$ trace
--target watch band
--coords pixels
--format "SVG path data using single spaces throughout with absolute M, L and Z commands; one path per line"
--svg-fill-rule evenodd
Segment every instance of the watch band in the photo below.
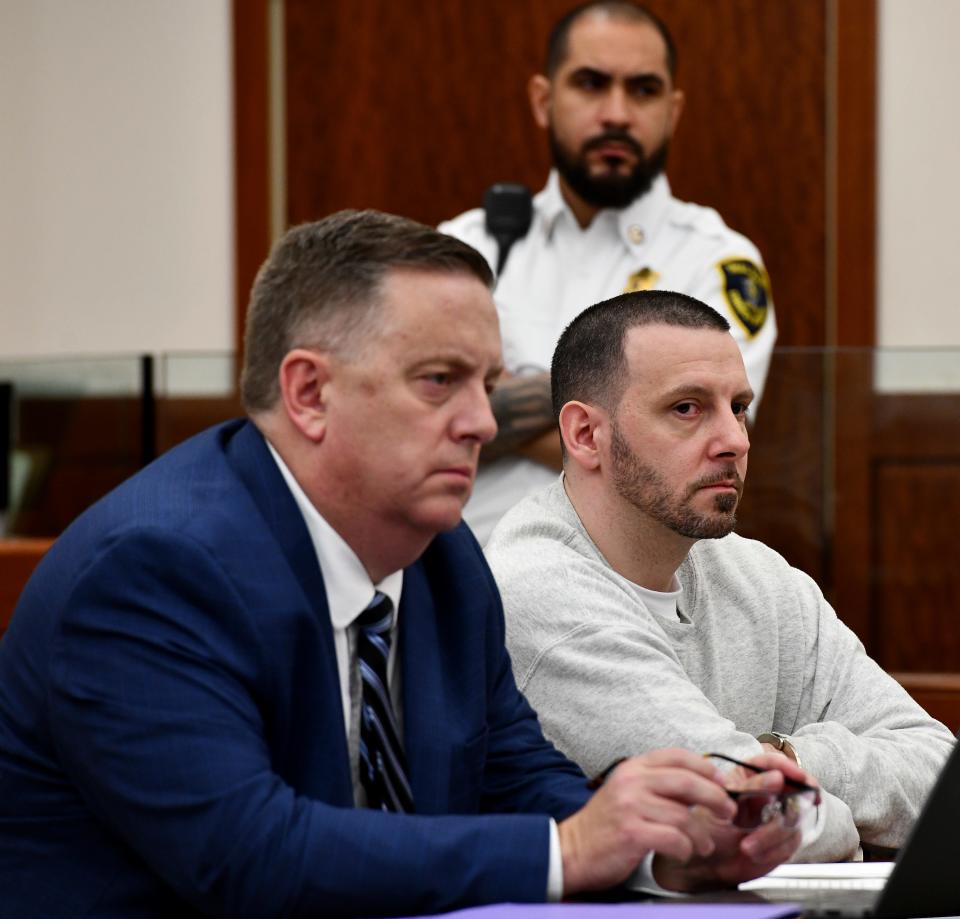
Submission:
M 770 744 L 793 760 L 799 768 L 803 768 L 798 752 L 788 736 L 779 732 L 771 731 L 759 734 L 756 739 L 760 742 Z

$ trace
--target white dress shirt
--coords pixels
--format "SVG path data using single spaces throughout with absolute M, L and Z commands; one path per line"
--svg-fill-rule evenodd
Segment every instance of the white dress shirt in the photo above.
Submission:
M 324 584 L 333 632 L 355 800 L 360 807 L 366 802 L 359 780 L 358 749 L 359 678 L 357 672 L 356 638 L 351 627 L 378 590 L 390 598 L 396 611 L 390 637 L 395 639 L 403 580 L 403 570 L 390 573 L 375 586 L 355 552 L 318 512 L 271 443 L 267 440 L 267 445 L 302 515 L 317 555 Z M 550 839 L 547 900 L 560 901 L 563 889 L 562 859 L 556 822 L 550 818 Z M 400 669 L 397 665 L 396 640 L 391 640 L 388 664 L 388 680 L 398 722 L 402 727 L 402 708 L 400 704 Z

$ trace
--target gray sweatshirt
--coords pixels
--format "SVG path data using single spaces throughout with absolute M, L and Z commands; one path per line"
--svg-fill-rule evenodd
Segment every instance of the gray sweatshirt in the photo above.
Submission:
M 838 618 L 813 581 L 763 544 L 734 535 L 696 543 L 676 574 L 682 588 L 675 615 L 652 612 L 646 591 L 614 572 L 588 536 L 559 482 L 517 505 L 498 525 L 485 551 L 503 596 L 508 643 L 518 684 L 538 712 L 547 736 L 589 774 L 597 773 L 616 758 L 668 746 L 747 757 L 761 752 L 755 736 L 771 730 L 789 734 L 805 769 L 818 778 L 825 792 L 823 833 L 800 853 L 801 860 L 820 861 L 853 858 L 860 841 L 893 848 L 901 846 L 954 741 L 949 729 L 932 718 L 866 654 L 860 641 Z

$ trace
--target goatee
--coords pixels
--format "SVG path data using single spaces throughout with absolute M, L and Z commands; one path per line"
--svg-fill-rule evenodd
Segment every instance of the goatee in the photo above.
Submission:
M 598 208 L 624 208 L 649 191 L 655 178 L 662 173 L 666 166 L 669 145 L 667 139 L 648 156 L 638 142 L 625 131 L 611 129 L 585 142 L 578 155 L 574 155 L 559 142 L 551 124 L 548 133 L 552 157 L 559 174 L 576 195 L 589 205 Z M 612 171 L 599 175 L 591 175 L 587 164 L 586 155 L 592 150 L 612 141 L 629 149 L 636 159 L 634 167 L 625 175 Z

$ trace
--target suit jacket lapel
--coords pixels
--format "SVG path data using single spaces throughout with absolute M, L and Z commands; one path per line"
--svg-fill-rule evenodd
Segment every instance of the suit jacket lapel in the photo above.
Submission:
M 344 806 L 353 803 L 353 784 L 351 779 L 336 657 L 325 589 L 314 547 L 299 509 L 259 430 L 251 422 L 244 422 L 225 446 L 228 461 L 247 489 L 290 566 L 292 575 L 300 585 L 306 606 L 314 611 L 319 620 L 322 647 L 319 651 L 324 662 L 323 673 L 319 678 L 324 704 L 333 708 L 325 719 L 336 736 L 332 740 L 328 779 L 334 787 L 335 796 Z M 223 430 L 228 435 L 229 427 Z
M 417 813 L 447 813 L 449 794 L 447 778 L 450 774 L 450 746 L 445 741 L 444 715 L 446 707 L 441 659 L 442 652 L 434 602 L 423 566 L 419 563 L 405 569 L 399 617 L 400 645 L 403 679 L 404 742 Z

